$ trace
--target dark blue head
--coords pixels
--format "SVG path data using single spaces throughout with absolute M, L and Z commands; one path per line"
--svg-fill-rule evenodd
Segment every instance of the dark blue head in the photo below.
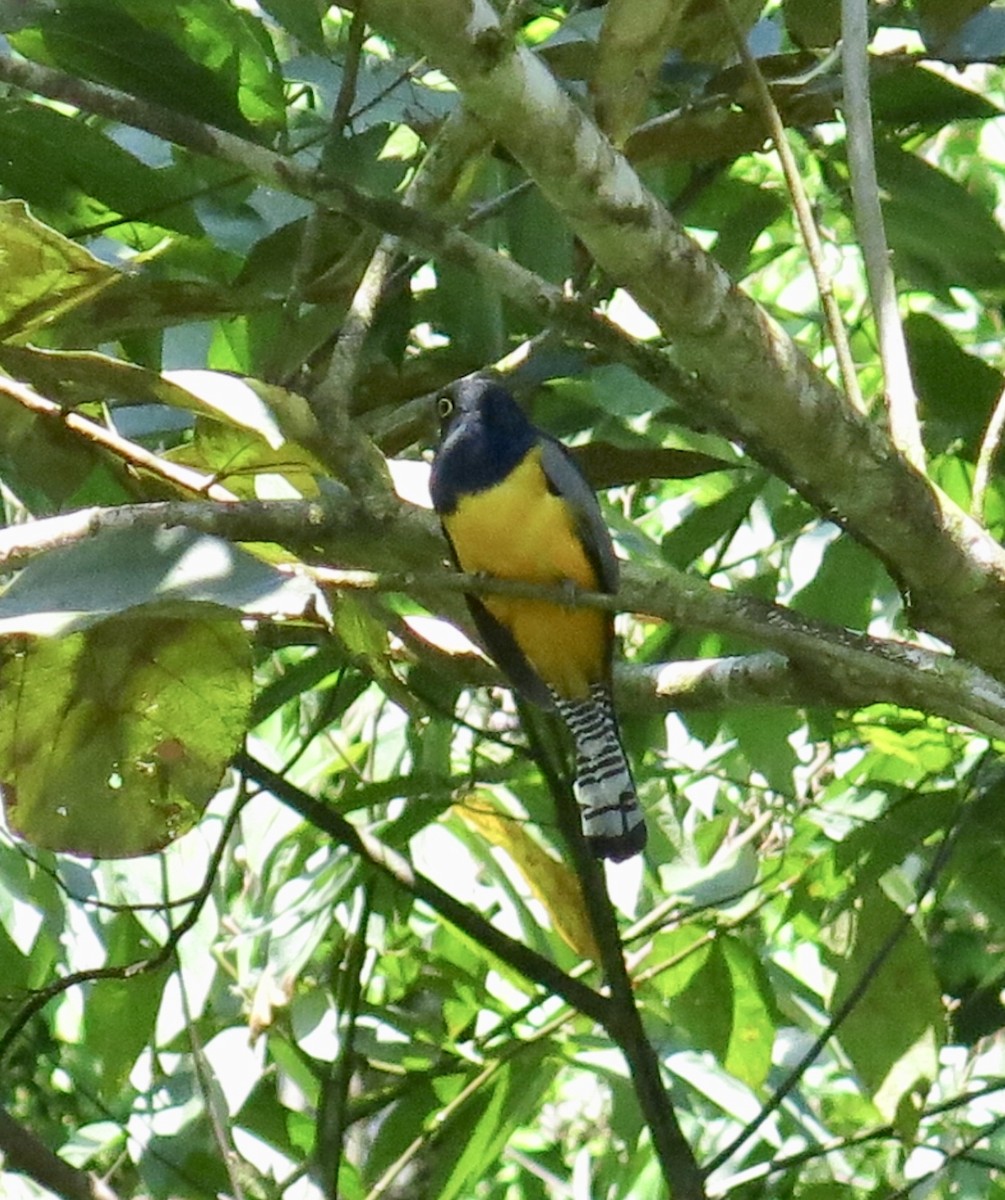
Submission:
M 482 376 L 463 380 L 440 400 L 441 442 L 434 459 L 430 481 L 430 491 L 435 509 L 442 514 L 453 512 L 462 494 L 483 491 L 502 481 L 525 456 L 537 440 L 536 432 L 511 395 L 503 386 Z

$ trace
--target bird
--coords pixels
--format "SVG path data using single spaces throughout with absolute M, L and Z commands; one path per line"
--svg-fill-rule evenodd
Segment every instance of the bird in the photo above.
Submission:
M 430 470 L 430 495 L 458 569 L 495 578 L 615 594 L 618 584 L 618 561 L 595 494 L 563 443 L 532 424 L 505 385 L 483 374 L 465 378 L 439 396 L 440 438 Z M 587 844 L 594 857 L 622 862 L 643 850 L 647 838 L 645 821 L 622 742 L 612 692 L 613 617 L 601 610 L 549 600 L 468 594 L 466 599 L 474 624 L 491 658 L 520 694 L 539 706 L 557 711 L 573 738 L 576 759 L 574 791 Z

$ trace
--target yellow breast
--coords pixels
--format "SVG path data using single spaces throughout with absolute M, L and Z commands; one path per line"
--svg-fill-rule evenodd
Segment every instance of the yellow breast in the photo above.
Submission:
M 572 513 L 562 498 L 549 491 L 540 460 L 540 448 L 533 449 L 503 482 L 485 491 L 464 496 L 444 522 L 463 570 L 546 585 L 570 581 L 589 590 L 600 583 L 577 531 Z M 604 678 L 611 624 L 606 614 L 544 602 L 484 596 L 483 602 L 494 617 L 509 629 L 525 656 L 545 682 L 568 699 L 586 696 L 590 684 Z

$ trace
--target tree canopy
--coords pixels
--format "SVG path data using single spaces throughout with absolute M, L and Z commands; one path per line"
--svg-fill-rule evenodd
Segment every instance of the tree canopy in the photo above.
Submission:
M 0 1193 L 18 1200 L 55 1194 L 75 1200 L 501 1200 L 1005 1197 L 1005 594 L 1002 335 L 1005 294 L 1005 8 L 975 0 L 638 0 L 558 4 L 527 0 L 178 0 L 0 0 L 0 566 L 0 1121 Z M 569 743 L 554 715 L 521 703 L 475 645 L 463 595 L 506 586 L 453 571 L 425 486 L 441 389 L 486 367 L 499 372 L 538 425 L 566 441 L 600 496 L 623 563 L 618 596 L 543 592 L 617 613 L 616 699 L 650 835 L 643 857 L 602 868 L 577 835 Z

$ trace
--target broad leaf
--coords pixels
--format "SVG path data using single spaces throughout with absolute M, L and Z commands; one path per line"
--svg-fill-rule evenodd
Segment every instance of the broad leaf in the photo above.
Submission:
M 913 1136 L 923 1103 L 938 1071 L 938 1050 L 944 1038 L 945 1020 L 939 987 L 926 946 L 912 921 L 907 922 L 889 954 L 879 964 L 876 959 L 904 918 L 902 912 L 878 886 L 869 890 L 854 910 L 850 946 L 839 966 L 832 1001 L 832 1012 L 838 1011 L 850 994 L 864 984 L 866 988 L 838 1031 L 839 1040 L 884 1118 L 895 1123 L 904 1136 Z
M 227 763 L 241 745 L 252 697 L 250 646 L 238 619 L 178 619 L 152 608 L 142 616 L 106 620 L 63 638 L 7 638 L 0 659 L 0 775 L 8 824 L 18 834 L 39 847 L 95 857 L 129 857 L 159 849 L 190 829 L 218 787 Z

